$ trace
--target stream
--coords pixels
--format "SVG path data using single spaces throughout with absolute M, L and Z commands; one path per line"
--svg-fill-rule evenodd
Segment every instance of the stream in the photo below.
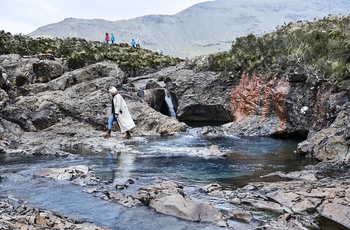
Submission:
M 172 181 L 183 186 L 186 194 L 193 198 L 209 201 L 221 209 L 233 209 L 232 205 L 218 198 L 210 197 L 198 191 L 200 187 L 212 183 L 218 183 L 225 188 L 232 189 L 243 186 L 252 181 L 262 181 L 261 176 L 276 171 L 288 172 L 302 169 L 306 165 L 315 164 L 314 160 L 306 157 L 297 156 L 294 151 L 300 140 L 282 139 L 276 139 L 264 137 L 254 138 L 240 138 L 228 135 L 222 136 L 211 136 L 197 135 L 194 128 L 192 132 L 166 137 L 155 136 L 137 137 L 125 142 L 123 149 L 111 149 L 100 152 L 70 151 L 73 155 L 66 157 L 9 155 L 5 154 L 0 155 L 0 190 L 3 197 L 10 196 L 27 201 L 30 206 L 46 209 L 84 222 L 88 222 L 113 229 L 205 229 L 223 229 L 211 223 L 196 223 L 157 213 L 153 209 L 143 206 L 128 208 L 116 203 L 106 201 L 100 198 L 84 192 L 84 188 L 73 184 L 68 181 L 60 181 L 34 176 L 36 172 L 43 168 L 58 168 L 79 165 L 86 165 L 106 184 L 112 186 L 116 183 L 124 182 L 132 177 L 136 182 L 126 189 L 125 193 L 132 194 L 144 186 L 165 181 Z M 227 157 L 215 157 L 199 155 L 199 152 L 214 145 L 226 153 Z M 254 216 L 263 219 L 272 214 L 255 212 Z M 242 223 L 232 221 L 229 225 L 238 228 Z

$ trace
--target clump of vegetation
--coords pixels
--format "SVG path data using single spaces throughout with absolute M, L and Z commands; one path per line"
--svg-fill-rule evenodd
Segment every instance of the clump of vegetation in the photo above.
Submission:
M 302 21 L 295 23 L 290 23 L 281 27 L 272 32 L 259 37 L 252 34 L 244 37 L 237 38 L 232 45 L 230 51 L 210 55 L 208 69 L 216 71 L 232 71 L 234 72 L 267 70 L 276 69 L 284 69 L 297 66 L 303 69 L 308 73 L 315 75 L 321 80 L 325 80 L 331 83 L 337 83 L 350 78 L 350 17 L 326 17 L 321 20 L 312 22 Z
M 156 52 L 140 48 L 134 48 L 125 43 L 119 44 L 107 44 L 95 41 L 89 41 L 79 38 L 67 38 L 63 39 L 37 38 L 35 39 L 21 34 L 17 35 L 0 31 L 0 54 L 18 54 L 24 56 L 31 56 L 50 53 L 51 54 L 58 58 L 66 58 L 70 70 L 78 69 L 85 66 L 102 61 L 109 60 L 117 63 L 127 76 L 135 76 L 155 71 L 168 66 L 173 66 L 182 61 L 180 58 L 173 58 L 166 55 L 161 56 Z

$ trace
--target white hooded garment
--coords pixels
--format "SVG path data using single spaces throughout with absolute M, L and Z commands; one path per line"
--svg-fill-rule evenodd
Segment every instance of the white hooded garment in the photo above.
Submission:
M 116 118 L 122 133 L 127 131 L 135 127 L 136 126 L 131 116 L 126 103 L 122 96 L 120 94 L 116 94 L 113 98 L 114 107 L 115 111 Z

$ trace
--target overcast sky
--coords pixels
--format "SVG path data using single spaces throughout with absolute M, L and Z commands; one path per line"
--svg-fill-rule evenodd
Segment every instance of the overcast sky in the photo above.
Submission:
M 210 0 L 1 0 L 0 8 L 0 30 L 14 34 L 20 33 L 25 34 L 32 32 L 38 28 L 45 25 L 58 22 L 70 17 L 77 18 L 91 19 L 96 18 L 114 21 L 124 19 L 128 19 L 151 14 L 162 14 L 173 15 L 195 4 Z

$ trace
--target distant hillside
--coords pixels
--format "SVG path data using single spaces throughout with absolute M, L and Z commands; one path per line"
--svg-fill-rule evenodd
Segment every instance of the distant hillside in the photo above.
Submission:
M 259 35 L 273 30 L 278 26 L 286 23 L 304 20 L 312 21 L 330 15 L 348 15 L 350 12 L 350 0 L 292 0 L 217 0 L 208 2 L 197 4 L 172 16 L 166 15 L 149 15 L 128 20 L 108 21 L 101 19 L 79 19 L 69 18 L 57 23 L 44 26 L 29 34 L 29 36 L 36 37 L 56 37 L 60 38 L 69 37 L 77 37 L 97 41 L 102 41 L 106 32 L 113 33 L 116 37 L 117 42 L 130 43 L 132 38 L 140 37 L 142 47 L 154 51 L 161 48 L 165 54 L 182 58 L 229 50 L 235 38 L 251 34 Z

